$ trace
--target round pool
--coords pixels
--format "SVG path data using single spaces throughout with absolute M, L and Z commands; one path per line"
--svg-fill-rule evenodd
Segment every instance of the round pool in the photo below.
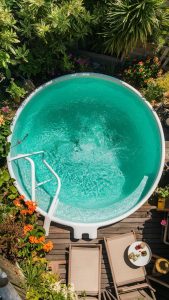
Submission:
M 57 205 L 53 206 L 50 216 L 53 221 L 72 226 L 76 237 L 80 237 L 84 233 L 89 233 L 89 237 L 95 237 L 97 233 L 97 228 L 103 226 L 114 223 L 128 216 L 140 207 L 149 197 L 157 185 L 162 173 L 164 158 L 164 140 L 162 128 L 158 118 L 152 108 L 144 99 L 139 92 L 124 82 L 114 78 L 100 74 L 88 73 L 80 73 L 60 77 L 40 87 L 27 98 L 20 107 L 15 116 L 12 126 L 12 133 L 10 137 L 11 147 L 8 159 L 9 170 L 12 177 L 16 179 L 16 185 L 20 193 L 24 194 L 26 198 L 31 198 L 33 183 L 35 190 L 34 198 L 38 204 L 38 211 L 47 216 L 57 190 Z M 36 179 L 34 184 L 32 178 L 32 166 L 29 159 L 23 159 L 29 154 L 35 168 Z M 60 188 L 58 189 L 58 178 L 60 178 Z M 44 158 L 48 165 L 44 164 Z

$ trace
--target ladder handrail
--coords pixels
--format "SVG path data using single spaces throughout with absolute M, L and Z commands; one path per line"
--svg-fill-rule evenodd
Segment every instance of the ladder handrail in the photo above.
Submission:
M 43 153 L 44 155 L 44 151 L 37 151 L 39 152 L 34 152 L 26 154 L 20 154 L 14 157 L 10 158 L 9 162 L 10 161 L 11 163 L 11 161 L 26 157 L 38 154 Z
M 60 192 L 61 186 L 61 181 L 58 175 L 46 161 L 44 158 L 43 162 L 46 166 L 52 173 L 57 179 L 58 183 L 58 187 L 56 191 L 55 195 L 48 211 L 48 215 L 51 216 L 54 214 L 51 212 L 55 211 L 53 210 L 56 209 L 58 202 L 59 199 L 58 198 Z
M 34 162 L 31 158 L 27 157 L 23 157 L 28 161 L 29 161 L 29 162 L 31 166 L 31 172 L 32 178 L 31 183 L 32 181 L 31 187 L 32 193 L 31 197 L 33 202 L 35 202 L 35 195 L 36 183 L 35 170 L 35 166 Z
M 29 162 L 31 166 L 32 184 L 32 201 L 36 202 L 35 201 L 35 192 L 36 188 L 46 182 L 48 182 L 48 180 L 45 181 L 41 183 L 36 184 L 35 171 L 35 164 L 33 160 L 28 156 L 30 156 L 42 153 L 44 157 L 44 151 L 37 151 L 39 152 L 35 152 L 26 154 L 20 154 L 14 157 L 10 158 L 10 161 L 13 161 L 19 159 L 25 158 Z M 60 192 L 61 186 L 61 181 L 59 176 L 47 162 L 44 158 L 42 161 L 49 170 L 55 177 L 57 179 L 58 185 L 56 192 L 54 196 L 51 204 L 49 209 L 47 213 L 48 217 L 51 218 L 54 212 L 54 211 L 57 207 L 58 201 L 59 201 L 58 197 Z

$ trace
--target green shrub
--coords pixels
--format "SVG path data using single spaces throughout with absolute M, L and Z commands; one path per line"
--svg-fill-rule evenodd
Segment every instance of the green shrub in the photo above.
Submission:
M 45 299 L 52 300 L 77 300 L 77 296 L 75 292 L 74 293 L 74 288 L 70 285 L 66 286 L 65 284 L 62 284 L 59 275 L 53 273 L 48 271 L 47 266 L 47 264 L 45 260 L 34 261 L 32 260 L 27 260 L 23 265 L 22 263 L 22 268 L 25 278 L 25 284 L 27 293 L 26 294 L 26 300 L 47 300 Z
M 45 272 L 42 271 L 41 265 L 37 266 L 35 265 L 31 271 L 31 274 L 34 274 L 33 276 L 31 275 L 31 285 L 27 288 L 26 299 L 27 300 L 47 300 L 45 299 L 52 300 L 77 300 L 78 298 L 75 292 L 73 287 L 70 285 L 66 286 L 66 285 L 61 283 L 57 274 L 51 274 L 53 273 L 47 271 Z M 28 283 L 28 278 L 26 275 L 26 280 Z M 32 280 L 34 278 L 36 280 Z
M 7 156 L 9 151 L 10 145 L 10 144 L 7 140 L 8 135 L 9 137 L 10 131 L 10 122 L 9 120 L 5 120 L 4 116 L 0 114 L 0 166 L 1 166 L 5 163 L 6 159 Z
M 11 200 L 15 199 L 18 195 L 18 194 L 17 190 L 13 184 L 15 180 L 11 178 L 7 169 L 2 168 L 4 169 L 0 169 L 0 202 L 2 202 L 3 201 L 6 206 L 8 203 L 11 204 Z
M 156 78 L 161 73 L 159 59 L 158 61 L 158 57 L 154 57 L 153 59 L 148 58 L 144 61 L 139 61 L 138 63 L 132 64 L 126 69 L 124 71 L 123 78 L 124 80 L 137 88 L 144 87 L 146 87 L 149 79 L 152 78 Z
M 166 73 L 162 76 L 156 79 L 156 83 L 157 83 L 159 87 L 163 88 L 165 91 L 169 91 L 169 72 Z
M 93 21 L 91 15 L 85 8 L 82 0 L 63 0 L 59 1 L 49 0 L 29 0 L 27 1 L 23 0 L 19 1 L 13 0 L 0 0 L 0 72 L 1 84 L 0 88 L 5 90 L 12 98 L 17 99 L 24 97 L 25 91 L 17 84 L 15 80 L 23 80 L 23 77 L 31 78 L 35 76 L 38 81 L 46 80 L 47 77 L 51 77 L 69 69 L 72 64 L 67 55 L 70 49 L 76 46 L 78 41 L 90 32 L 90 25 Z M 15 81 L 10 81 L 12 77 Z
M 147 87 L 146 88 L 142 90 L 142 92 L 144 96 L 149 102 L 154 101 L 158 102 L 162 101 L 163 97 L 163 95 L 164 89 L 159 86 L 156 82 L 155 80 L 151 80 L 147 83 Z
M 21 87 L 14 82 L 14 80 L 11 80 L 9 85 L 6 89 L 6 91 L 11 97 L 11 98 L 17 102 L 19 102 L 21 98 L 23 98 L 24 97 L 26 93 L 25 89 Z

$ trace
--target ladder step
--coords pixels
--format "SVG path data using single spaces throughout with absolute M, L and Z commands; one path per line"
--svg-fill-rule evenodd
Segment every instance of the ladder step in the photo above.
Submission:
M 37 186 L 34 188 L 36 188 L 48 182 L 52 181 L 52 179 L 48 179 L 50 180 L 46 180 L 35 185 Z

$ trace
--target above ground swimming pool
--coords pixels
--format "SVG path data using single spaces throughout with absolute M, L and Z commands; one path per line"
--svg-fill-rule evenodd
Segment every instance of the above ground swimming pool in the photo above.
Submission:
M 149 197 L 157 185 L 162 173 L 164 158 L 164 140 L 162 128 L 158 118 L 151 107 L 137 90 L 120 80 L 100 74 L 88 73 L 80 73 L 60 77 L 40 87 L 26 99 L 17 112 L 12 125 L 12 133 L 10 137 L 11 147 L 8 159 L 9 170 L 12 177 L 16 179 L 16 185 L 20 193 L 24 194 L 29 200 L 32 196 L 32 185 L 36 184 L 35 188 L 34 200 L 38 203 L 38 211 L 47 217 L 54 197 L 56 196 L 57 200 L 50 213 L 50 217 L 53 221 L 73 227 L 75 237 L 80 238 L 83 233 L 88 233 L 91 238 L 96 237 L 98 228 L 121 220 L 137 210 Z M 36 183 L 33 183 L 32 178 L 32 169 L 35 165 Z M 29 161 L 30 156 L 34 165 Z M 29 155 L 29 159 L 23 159 Z

